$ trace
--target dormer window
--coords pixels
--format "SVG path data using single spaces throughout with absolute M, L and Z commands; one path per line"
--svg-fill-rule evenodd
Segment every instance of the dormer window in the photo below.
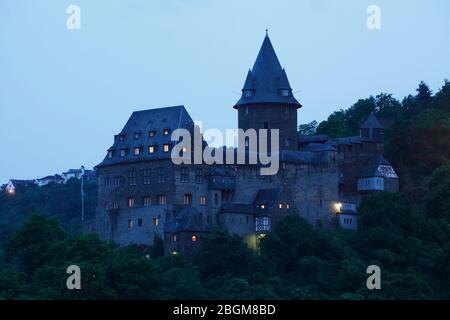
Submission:
M 120 155 L 121 157 L 125 157 L 127 153 L 127 149 L 121 149 L 120 151 Z
M 148 153 L 151 154 L 155 153 L 156 149 L 156 146 L 152 145 L 153 146 L 149 146 L 148 149 Z
M 246 97 L 252 97 L 253 95 L 253 90 L 243 90 L 243 96 Z
M 140 132 L 136 132 L 135 134 L 134 132 L 134 139 L 137 140 L 141 137 L 141 133 Z
M 165 152 L 169 152 L 170 148 L 170 145 L 168 144 L 164 144 L 163 147 L 163 151 Z
M 126 135 L 122 134 L 120 135 L 119 136 L 119 141 L 124 141 L 125 140 L 125 136 Z
M 114 150 L 108 150 L 108 158 L 112 158 L 114 156 L 115 152 Z
M 166 128 L 164 128 L 163 131 L 163 135 L 165 136 L 169 135 L 170 131 L 170 129 Z
M 134 150 L 134 154 L 135 156 L 139 156 L 141 153 L 141 149 L 143 148 L 139 147 L 135 147 Z
M 290 90 L 286 89 L 282 89 L 281 91 L 281 95 L 284 97 L 288 97 L 290 94 Z
M 156 131 L 154 130 L 150 130 L 149 133 L 149 137 L 154 137 L 156 135 Z

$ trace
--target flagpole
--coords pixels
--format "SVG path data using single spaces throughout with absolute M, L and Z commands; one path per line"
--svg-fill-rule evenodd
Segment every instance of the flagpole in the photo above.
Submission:
M 81 166 L 81 220 L 83 223 L 84 219 L 84 178 L 84 166 Z

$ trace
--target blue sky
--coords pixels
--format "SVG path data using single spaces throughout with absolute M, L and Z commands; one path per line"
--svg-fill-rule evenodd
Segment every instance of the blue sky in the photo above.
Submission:
M 115 134 L 119 132 L 131 113 L 136 110 L 184 104 L 194 120 L 203 120 L 203 128 L 235 128 L 238 116 L 232 106 L 237 99 L 248 69 L 252 66 L 267 28 L 278 56 L 303 107 L 299 112 L 299 123 L 324 120 L 333 110 L 350 107 L 357 99 L 384 92 L 392 93 L 399 99 L 413 92 L 422 79 L 435 91 L 441 87 L 445 78 L 450 78 L 450 0 L 415 0 L 401 1 L 379 0 L 346 0 L 342 1 L 320 0 L 287 1 L 197 0 L 0 0 L 0 182 L 4 183 L 10 178 L 34 178 L 81 166 L 92 167 L 101 161 Z M 71 3 L 81 7 L 81 30 L 68 30 L 66 9 Z M 373 3 L 381 8 L 381 30 L 368 30 L 366 9 Z

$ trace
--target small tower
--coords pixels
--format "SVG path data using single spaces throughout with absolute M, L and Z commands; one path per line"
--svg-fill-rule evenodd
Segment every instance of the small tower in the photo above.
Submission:
M 385 141 L 384 140 L 384 127 L 379 121 L 374 114 L 375 113 L 371 113 L 365 121 L 360 127 L 360 133 L 361 137 L 379 142 Z
M 285 71 L 281 66 L 268 35 L 267 33 L 253 67 L 248 73 L 242 91 L 242 95 L 238 102 L 233 107 L 238 110 L 238 124 L 240 129 L 246 130 L 252 128 L 256 130 L 261 129 L 279 129 L 280 142 L 280 149 L 298 149 L 297 132 L 297 109 L 301 108 L 301 104 L 296 100 L 292 93 L 292 89 L 289 82 Z

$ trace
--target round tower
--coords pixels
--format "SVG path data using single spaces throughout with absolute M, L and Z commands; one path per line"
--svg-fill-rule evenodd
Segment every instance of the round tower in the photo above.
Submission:
M 264 40 L 253 67 L 248 73 L 242 91 L 242 95 L 238 102 L 233 107 L 238 110 L 238 124 L 239 128 L 244 130 L 253 129 L 279 129 L 279 141 L 280 149 L 291 150 L 298 149 L 297 120 L 297 110 L 303 106 L 294 98 L 285 70 L 281 66 L 267 32 Z

